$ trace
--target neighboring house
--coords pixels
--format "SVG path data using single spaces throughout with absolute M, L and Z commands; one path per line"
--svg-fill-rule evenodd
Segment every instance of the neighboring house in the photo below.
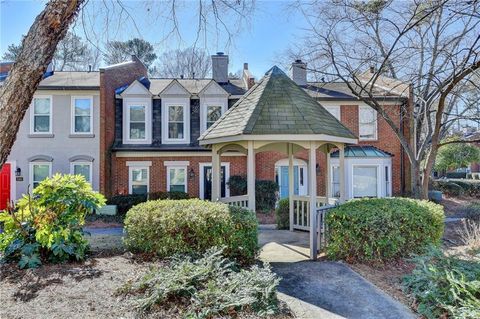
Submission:
M 148 78 L 145 66 L 134 56 L 131 61 L 103 68 L 98 72 L 56 72 L 42 81 L 33 104 L 37 105 L 37 111 L 30 110 L 23 122 L 14 147 L 9 158 L 11 179 L 11 198 L 17 198 L 26 191 L 27 184 L 36 184 L 41 178 L 54 172 L 68 173 L 74 162 L 91 163 L 91 178 L 94 188 L 107 195 L 167 191 L 185 191 L 193 196 L 207 199 L 211 198 L 211 151 L 199 145 L 197 138 L 240 99 L 249 99 L 246 93 L 254 83 L 245 63 L 242 79 L 228 79 L 228 56 L 220 53 L 212 56 L 212 79 L 164 79 Z M 408 191 L 409 165 L 398 140 L 388 125 L 377 113 L 354 97 L 344 83 L 307 83 L 306 64 L 296 60 L 291 67 L 292 79 L 359 138 L 359 145 L 347 147 L 345 151 L 347 198 L 368 196 L 375 197 L 398 195 Z M 288 160 L 285 154 L 273 151 L 256 153 L 256 178 L 262 180 L 276 180 L 280 186 L 280 197 L 286 197 L 288 193 Z M 375 94 L 404 132 L 409 132 L 409 123 L 403 115 L 409 104 L 409 98 L 401 93 L 395 94 L 383 87 L 375 89 Z M 72 132 L 74 96 L 92 96 L 92 132 L 79 138 Z M 221 197 L 229 196 L 228 177 L 235 175 L 246 175 L 247 157 L 240 152 L 231 151 L 221 155 L 222 181 Z M 298 152 L 294 160 L 294 193 L 303 195 L 308 193 L 308 152 Z M 318 195 L 325 195 L 326 156 L 319 151 L 316 166 Z M 338 197 L 338 155 L 333 151 L 330 162 L 331 196 Z M 41 137 L 32 136 L 32 116 L 37 116 L 37 128 L 46 132 L 37 132 Z M 18 167 L 24 181 L 15 181 L 14 175 Z M 86 167 L 78 166 L 79 171 L 86 171 Z M 41 123 L 52 123 L 48 128 Z M 87 123 L 79 117 L 78 122 Z

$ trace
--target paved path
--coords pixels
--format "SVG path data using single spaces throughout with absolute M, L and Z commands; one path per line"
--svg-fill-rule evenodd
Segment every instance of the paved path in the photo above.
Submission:
M 94 227 L 84 227 L 83 230 L 91 234 L 92 236 L 97 235 L 114 235 L 119 236 L 123 235 L 123 227 L 104 227 L 100 228 Z
M 380 290 L 344 264 L 336 262 L 319 261 L 315 262 L 309 261 L 308 238 L 308 233 L 300 232 L 279 231 L 262 227 L 260 231 L 259 242 L 262 248 L 260 256 L 262 260 L 270 262 L 275 272 L 283 278 L 279 286 L 279 298 L 288 304 L 298 318 L 312 319 L 317 318 L 396 318 L 416 318 L 409 309 Z

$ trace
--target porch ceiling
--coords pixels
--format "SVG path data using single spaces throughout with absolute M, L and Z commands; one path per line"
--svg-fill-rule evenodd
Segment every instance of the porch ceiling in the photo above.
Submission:
M 200 145 L 206 145 L 224 142 L 251 140 L 287 141 L 291 140 L 300 141 L 329 141 L 343 143 L 356 143 L 357 139 L 355 135 L 302 89 L 297 85 L 284 73 L 274 65 L 256 85 L 199 138 Z

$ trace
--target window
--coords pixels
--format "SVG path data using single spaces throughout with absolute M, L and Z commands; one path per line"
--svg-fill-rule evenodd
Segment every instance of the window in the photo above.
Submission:
M 389 166 L 385 166 L 385 195 L 386 197 L 390 197 L 391 195 L 390 191 L 390 187 Z
M 167 167 L 167 191 L 174 191 L 187 192 L 187 183 L 186 176 L 187 168 L 185 167 Z
M 149 167 L 129 167 L 129 194 L 145 194 L 149 192 Z
M 169 105 L 168 108 L 168 139 L 175 140 L 183 140 L 185 137 L 184 109 L 185 107 L 178 105 Z
M 31 133 L 35 134 L 50 133 L 52 132 L 52 108 L 51 97 L 45 97 L 34 97 L 32 105 L 31 122 Z
M 339 198 L 340 198 L 340 173 L 339 166 L 332 166 L 332 175 L 331 173 L 332 179 L 332 188 L 331 186 L 332 197 Z
M 207 129 L 221 117 L 222 113 L 222 106 L 215 106 L 209 105 L 207 106 L 207 110 L 206 129 Z
M 129 127 L 128 136 L 130 140 L 146 140 L 146 107 L 143 105 L 130 105 L 128 108 Z
M 359 106 L 359 138 L 362 140 L 377 140 L 377 112 L 369 106 Z
M 332 105 L 328 106 L 325 106 L 325 109 L 330 113 L 338 120 L 340 121 L 341 119 L 340 110 L 340 106 Z
M 51 171 L 52 167 L 50 162 L 34 162 L 30 163 L 30 182 L 32 189 L 36 188 L 39 184 L 41 182 L 45 179 L 51 176 Z
M 92 109 L 93 107 L 93 98 L 89 97 L 72 97 L 72 134 L 90 134 L 94 131 L 92 129 L 93 123 Z
M 353 197 L 378 197 L 377 184 L 377 166 L 353 166 Z
M 92 179 L 92 166 L 91 162 L 72 162 L 71 165 L 71 174 L 84 176 L 85 180 L 90 183 L 92 182 L 91 177 Z

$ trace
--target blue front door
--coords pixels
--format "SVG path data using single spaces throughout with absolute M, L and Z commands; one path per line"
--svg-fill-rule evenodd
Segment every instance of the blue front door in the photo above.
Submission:
M 279 173 L 280 177 L 279 181 L 280 193 L 280 198 L 284 198 L 288 197 L 289 193 L 289 181 L 288 166 L 280 166 Z M 297 195 L 299 194 L 299 170 L 298 166 L 294 166 L 294 194 Z

